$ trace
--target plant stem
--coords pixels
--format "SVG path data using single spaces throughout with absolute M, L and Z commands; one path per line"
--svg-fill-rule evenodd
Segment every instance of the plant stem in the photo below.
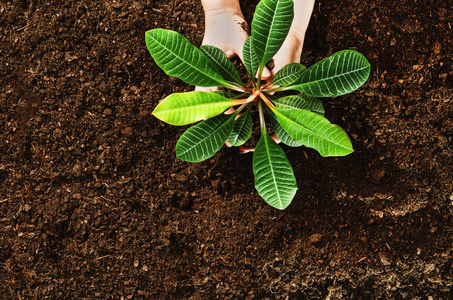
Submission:
M 260 96 L 261 98 L 272 111 L 275 111 L 275 107 L 273 103 L 263 94 L 265 93 L 260 93 Z
M 258 104 L 259 111 L 259 115 L 261 131 L 262 133 L 266 132 L 266 128 L 265 123 L 263 109 L 262 105 L 262 101 L 259 101 Z
M 257 81 L 256 88 L 256 89 L 260 89 L 261 85 L 261 77 L 263 73 L 264 67 L 265 66 L 260 66 L 259 68 Z
M 230 84 L 228 84 L 224 86 L 226 87 L 226 88 L 240 92 L 252 92 L 253 90 L 253 88 L 251 88 L 241 87 L 236 85 Z
M 231 117 L 236 118 L 237 116 L 249 103 L 243 103 L 238 109 L 234 111 Z
M 252 96 L 251 94 L 248 98 L 238 99 L 230 99 L 232 100 L 236 103 L 235 104 L 231 106 L 235 106 L 241 104 L 247 104 L 254 101 L 256 97 L 256 96 L 252 94 Z

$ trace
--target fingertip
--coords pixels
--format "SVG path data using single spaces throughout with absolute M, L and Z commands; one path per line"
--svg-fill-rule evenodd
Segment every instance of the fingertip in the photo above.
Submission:
M 261 78 L 262 80 L 266 80 L 270 78 L 272 75 L 270 71 L 266 68 L 264 68 L 263 71 Z
M 233 50 L 227 49 L 229 50 L 224 50 L 222 49 L 226 55 L 228 59 L 232 59 L 233 57 L 237 56 L 236 52 Z
M 219 88 L 217 87 L 204 87 L 196 86 L 195 89 L 195 91 L 208 92 L 213 92 L 217 90 L 219 90 Z

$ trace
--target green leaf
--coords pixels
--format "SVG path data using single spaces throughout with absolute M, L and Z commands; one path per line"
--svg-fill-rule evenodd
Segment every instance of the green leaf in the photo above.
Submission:
M 221 115 L 211 118 L 191 127 L 181 136 L 176 145 L 176 156 L 180 159 L 187 162 L 199 162 L 211 157 L 220 149 L 228 138 L 233 128 L 234 116 L 222 114 Z
M 279 138 L 282 143 L 288 146 L 293 147 L 299 147 L 303 145 L 303 144 L 296 142 L 295 141 L 291 139 L 290 135 L 282 128 L 277 118 L 273 112 L 269 109 L 267 110 L 269 118 L 269 119 L 275 134 Z
M 292 0 L 261 0 L 257 6 L 252 22 L 251 29 L 252 42 L 258 58 L 261 68 L 276 54 L 285 40 L 291 26 L 294 14 Z
M 153 112 L 154 116 L 163 121 L 172 125 L 185 125 L 197 122 L 203 119 L 215 116 L 223 112 L 230 107 L 235 105 L 240 104 L 240 100 L 231 100 L 214 93 L 207 92 L 195 91 L 196 92 L 178 93 L 172 94 L 159 103 Z
M 234 123 L 233 129 L 230 135 L 229 134 L 228 140 L 232 146 L 239 146 L 244 144 L 250 137 L 252 133 L 253 122 L 252 119 L 251 115 L 250 110 L 248 110 L 243 114 L 236 119 Z
M 205 87 L 220 86 L 228 87 L 228 85 L 222 77 L 212 61 L 208 58 L 188 40 L 180 34 L 173 31 L 161 29 L 154 29 L 146 32 L 145 39 L 148 50 L 158 66 L 164 70 L 167 75 L 178 77 L 188 84 Z
M 231 61 L 224 52 L 216 47 L 208 45 L 204 45 L 199 48 L 214 64 L 222 76 L 224 80 L 225 80 L 239 86 L 243 87 L 244 85 L 241 80 L 238 72 Z
M 276 99 L 272 101 L 277 108 L 286 109 L 299 109 L 308 110 L 324 116 L 325 111 L 322 102 L 318 99 L 314 97 L 303 94 L 299 94 L 297 95 L 293 95 L 280 98 Z
M 301 109 L 308 110 L 323 116 L 325 112 L 321 101 L 314 97 L 309 96 L 302 94 L 298 94 L 275 99 L 271 100 L 277 108 L 286 109 Z M 298 147 L 304 145 L 293 140 L 287 132 L 281 127 L 280 123 L 274 113 L 269 109 L 267 109 L 270 121 L 275 133 L 280 140 L 285 144 L 292 147 Z
M 272 83 L 269 85 L 274 86 L 288 86 L 295 83 L 301 76 L 304 71 L 306 70 L 305 66 L 304 66 L 299 63 L 290 63 L 282 68 L 281 70 L 276 73 Z
M 283 210 L 290 204 L 297 191 L 297 184 L 293 170 L 284 152 L 270 137 L 266 131 L 262 131 L 262 134 L 260 140 L 257 145 L 253 157 L 253 170 L 255 177 L 255 187 L 257 190 L 259 195 L 270 205 L 275 208 Z
M 257 56 L 256 55 L 255 50 L 252 44 L 252 38 L 250 35 L 246 40 L 243 47 L 243 54 L 244 64 L 246 68 L 252 79 L 254 79 L 257 75 L 258 70 L 259 66 L 259 61 Z
M 367 81 L 370 73 L 370 64 L 364 56 L 358 52 L 351 50 L 343 50 L 335 53 L 329 57 L 317 63 L 306 70 L 302 75 L 298 84 L 291 87 L 291 89 L 297 90 L 309 95 L 317 97 L 335 97 L 349 93 L 357 89 Z
M 316 149 L 322 156 L 344 156 L 353 152 L 352 144 L 348 136 L 339 126 L 332 124 L 324 117 L 310 111 L 297 109 L 275 109 L 274 112 L 284 130 L 289 133 L 291 138 L 295 141 L 308 147 Z
M 216 90 L 211 92 L 214 93 L 224 97 L 228 99 L 235 99 L 238 95 L 232 92 L 224 90 Z

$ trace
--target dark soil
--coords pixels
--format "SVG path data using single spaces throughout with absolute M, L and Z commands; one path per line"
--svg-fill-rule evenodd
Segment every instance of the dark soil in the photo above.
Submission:
M 161 99 L 172 93 L 194 89 L 177 79 L 167 77 L 154 63 L 144 44 L 144 31 L 159 27 L 178 31 L 200 46 L 203 33 L 203 12 L 199 1 L 126 0 L 112 1 L 1 0 L 0 5 L 0 294 L 2 299 L 374 299 L 453 299 L 453 285 L 453 3 L 449 0 L 376 1 L 372 0 L 318 0 L 307 34 L 302 61 L 307 67 L 338 50 L 355 48 L 369 58 L 373 69 L 369 80 L 358 92 L 324 101 L 328 119 L 344 128 L 351 138 L 356 152 L 344 158 L 322 158 L 314 150 L 284 148 L 295 170 L 299 190 L 292 204 L 284 212 L 271 208 L 256 194 L 251 166 L 252 154 L 240 155 L 237 149 L 223 148 L 214 158 L 194 165 L 175 159 L 175 143 L 186 128 L 166 125 L 149 114 Z M 241 1 L 244 12 L 250 22 L 257 0 Z

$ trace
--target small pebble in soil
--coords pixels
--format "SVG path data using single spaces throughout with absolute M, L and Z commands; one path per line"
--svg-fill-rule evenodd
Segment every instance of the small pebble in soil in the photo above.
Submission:
M 188 176 L 183 174 L 177 173 L 179 174 L 175 174 L 175 177 L 174 175 L 175 180 L 181 183 L 183 183 L 187 182 L 189 178 L 188 177 Z
M 104 108 L 103 115 L 108 116 L 112 114 L 112 110 L 110 108 L 106 108 L 105 110 Z
M 53 134 L 57 139 L 58 137 L 58 139 L 63 137 L 63 133 L 61 129 L 60 128 L 56 128 L 53 133 Z
M 188 196 L 188 191 L 185 196 L 182 199 L 179 205 L 182 210 L 188 210 L 192 207 L 193 203 L 193 200 L 189 197 Z
M 384 177 L 386 173 L 384 169 L 375 169 L 374 171 L 373 169 L 371 176 L 372 174 L 372 176 L 375 180 L 379 181 Z
M 141 110 L 138 115 L 138 119 L 140 120 L 145 118 L 149 116 L 149 111 L 145 110 Z
M 125 135 L 129 136 L 133 135 L 133 127 L 126 127 L 123 132 Z
M 321 242 L 323 238 L 323 235 L 321 234 L 314 234 L 309 237 L 309 242 L 312 244 L 317 244 Z
M 82 166 L 78 164 L 75 164 L 73 167 L 73 173 L 76 177 L 80 177 L 82 174 Z
M 381 136 L 384 132 L 382 129 L 378 129 L 375 131 L 375 135 L 377 136 Z

